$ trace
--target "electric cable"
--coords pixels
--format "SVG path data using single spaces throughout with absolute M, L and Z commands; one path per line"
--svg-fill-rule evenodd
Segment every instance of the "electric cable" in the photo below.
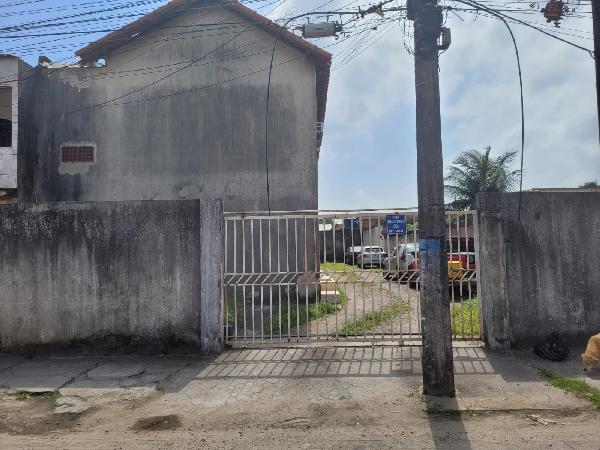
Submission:
M 520 221 L 521 215 L 523 184 L 524 156 L 525 144 L 525 119 L 524 100 L 523 89 L 522 72 L 519 51 L 516 39 L 512 30 L 506 19 L 505 19 L 501 13 L 497 13 L 493 10 L 482 5 L 478 5 L 476 1 L 470 0 L 454 0 L 466 4 L 472 3 L 479 6 L 487 12 L 495 16 L 503 22 L 509 33 L 514 47 L 516 58 L 518 71 L 520 91 L 521 123 L 521 147 L 519 191 L 518 212 L 518 217 Z

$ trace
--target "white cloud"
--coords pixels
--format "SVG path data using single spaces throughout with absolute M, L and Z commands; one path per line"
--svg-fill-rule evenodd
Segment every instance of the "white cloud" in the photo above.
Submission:
M 349 52 L 357 57 L 353 62 L 332 73 L 323 146 L 320 161 L 320 206 L 324 209 L 411 206 L 416 205 L 416 184 L 414 78 L 414 61 L 404 48 L 402 27 L 398 24 L 379 41 L 364 51 Z M 513 25 L 522 59 L 526 115 L 525 187 L 576 186 L 587 180 L 600 179 L 600 153 L 595 98 L 594 60 L 583 52 L 518 25 Z M 491 145 L 495 152 L 520 149 L 520 113 L 517 71 L 513 46 L 506 28 L 496 20 L 480 17 L 474 23 L 466 13 L 464 22 L 449 14 L 448 23 L 452 30 L 453 44 L 441 57 L 440 74 L 444 153 L 446 166 L 463 150 Z M 272 10 L 270 18 L 289 17 L 323 5 L 322 10 L 346 9 L 371 2 L 347 0 L 283 0 L 276 9 L 267 2 L 247 3 L 264 14 Z M 563 35 L 591 48 L 591 19 L 567 18 L 559 30 L 549 30 L 572 34 L 577 30 L 588 40 Z M 56 60 L 72 55 L 73 44 L 65 40 L 63 50 L 50 55 Z M 349 42 L 341 42 L 330 49 L 337 55 Z M 525 17 L 545 26 L 541 17 L 534 14 Z M 328 46 L 335 40 L 314 40 L 317 45 Z M 368 33 L 353 37 L 364 41 Z M 56 2 L 67 5 L 65 0 Z

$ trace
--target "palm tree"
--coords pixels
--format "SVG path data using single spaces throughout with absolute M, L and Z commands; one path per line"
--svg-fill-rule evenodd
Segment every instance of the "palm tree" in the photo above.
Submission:
M 505 192 L 512 191 L 518 185 L 521 174 L 519 170 L 509 170 L 516 157 L 517 152 L 506 152 L 496 158 L 490 157 L 491 147 L 486 147 L 485 151 L 471 150 L 465 151 L 454 160 L 446 178 L 445 193 L 452 201 L 447 205 L 451 209 L 458 210 L 471 209 L 475 207 L 475 198 L 477 193 L 484 192 Z

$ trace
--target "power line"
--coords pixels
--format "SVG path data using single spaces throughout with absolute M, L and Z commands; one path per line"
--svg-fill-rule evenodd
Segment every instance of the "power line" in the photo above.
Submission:
M 138 17 L 154 10 L 140 11 L 133 13 L 110 16 L 99 17 L 95 17 L 79 20 L 68 20 L 74 18 L 103 13 L 116 11 L 120 9 L 131 9 L 132 6 L 142 6 L 150 4 L 162 3 L 166 0 L 138 0 L 137 2 L 105 9 L 71 15 L 63 16 L 6 27 L 0 28 L 0 33 L 31 30 L 43 28 L 50 28 L 70 26 L 74 24 L 93 23 L 109 21 L 114 19 L 133 18 Z M 177 9 L 179 13 L 204 10 L 230 7 L 236 4 L 236 2 L 230 2 L 221 4 L 189 7 Z M 252 3 L 258 1 L 268 1 L 266 0 L 246 0 L 241 3 Z M 281 3 L 282 0 L 276 0 L 260 8 L 265 7 L 275 3 Z M 55 22 L 58 20 L 63 20 L 68 22 Z M 99 30 L 99 32 L 104 32 L 104 30 Z M 26 35 L 30 37 L 36 35 Z
M 502 13 L 497 12 L 480 4 L 473 0 L 454 0 L 461 3 L 470 4 L 474 4 L 483 9 L 488 13 L 496 17 L 503 22 L 509 33 L 514 47 L 516 57 L 518 72 L 520 92 L 521 122 L 521 148 L 520 169 L 519 192 L 519 199 L 518 214 L 519 220 L 521 215 L 522 196 L 523 188 L 523 179 L 525 139 L 525 121 L 524 100 L 523 89 L 522 72 L 519 51 L 516 39 L 512 30 L 508 22 Z
M 270 196 L 269 165 L 269 136 L 270 98 L 270 91 L 274 61 L 274 57 L 276 52 L 277 46 L 283 32 L 292 21 L 311 15 L 314 11 L 313 12 L 301 14 L 288 19 L 282 26 L 276 38 L 271 55 L 271 59 L 269 67 L 266 98 L 265 121 L 265 152 L 266 174 L 267 202 L 269 217 L 271 213 Z M 379 3 L 379 10 L 385 4 L 390 3 L 395 0 L 387 0 Z M 336 14 L 342 14 L 339 10 Z M 356 14 L 355 11 L 349 14 Z
M 161 45 L 162 43 L 170 41 L 177 33 L 167 36 L 167 37 L 156 42 L 156 45 L 152 45 L 151 47 L 147 47 L 147 43 L 143 45 L 144 50 L 131 58 L 125 61 L 119 66 L 115 67 L 117 68 L 121 67 L 126 64 L 134 60 Z M 286 0 L 276 0 L 264 5 L 263 5 L 255 9 L 259 10 L 269 6 L 275 3 L 281 3 Z M 32 68 L 27 70 L 24 74 L 32 72 L 36 68 Z M 246 0 L 249 1 L 265 1 L 263 0 Z M 201 20 L 203 15 L 196 20 Z M 266 13 L 270 14 L 273 10 Z M 226 4 L 225 6 L 230 4 Z
M 453 1 L 471 6 L 486 12 L 500 19 L 502 19 L 523 25 L 533 29 L 555 39 L 586 52 L 593 58 L 594 56 L 593 51 L 589 49 L 550 33 L 534 25 L 508 15 L 501 12 L 497 12 L 493 9 L 486 6 L 474 0 L 453 0 Z M 451 7 L 445 7 L 449 9 L 454 9 Z

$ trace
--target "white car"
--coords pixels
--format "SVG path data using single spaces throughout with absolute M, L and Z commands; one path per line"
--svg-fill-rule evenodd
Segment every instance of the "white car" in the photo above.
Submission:
M 356 259 L 356 264 L 362 268 L 382 267 L 384 261 L 387 257 L 387 254 L 382 247 L 378 246 L 363 246 L 361 252 Z
M 395 247 L 387 258 L 383 262 L 382 268 L 384 277 L 387 279 L 394 278 L 399 278 L 401 274 L 403 274 L 409 271 L 414 260 L 419 250 L 418 243 L 407 243 L 405 244 L 401 244 Z

